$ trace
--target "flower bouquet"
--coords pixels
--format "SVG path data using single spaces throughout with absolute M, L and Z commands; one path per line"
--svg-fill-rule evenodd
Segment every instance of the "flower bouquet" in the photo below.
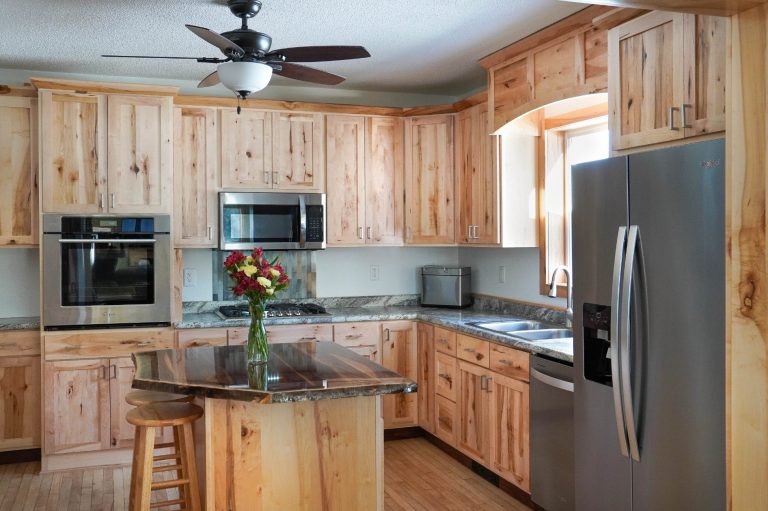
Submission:
M 282 266 L 278 263 L 279 257 L 275 257 L 271 262 L 267 260 L 261 248 L 256 248 L 249 256 L 237 251 L 232 252 L 224 262 L 224 269 L 233 282 L 232 291 L 237 296 L 245 296 L 248 302 L 251 320 L 251 324 L 249 328 L 247 344 L 247 355 L 249 363 L 266 363 L 269 351 L 265 327 L 263 322 L 266 303 L 275 298 L 279 292 L 287 287 L 289 283 L 289 279 Z

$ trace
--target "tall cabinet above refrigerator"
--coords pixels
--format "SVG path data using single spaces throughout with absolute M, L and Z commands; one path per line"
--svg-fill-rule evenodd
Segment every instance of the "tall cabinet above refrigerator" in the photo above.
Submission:
M 719 511 L 725 509 L 725 340 L 724 141 L 717 140 L 576 165 L 572 171 L 573 214 L 575 417 L 576 511 Z

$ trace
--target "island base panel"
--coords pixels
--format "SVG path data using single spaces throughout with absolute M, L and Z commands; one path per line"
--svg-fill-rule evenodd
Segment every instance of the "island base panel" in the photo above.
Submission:
M 269 510 L 300 511 L 383 510 L 383 423 L 380 395 L 326 400 L 271 404 L 209 398 L 205 399 L 206 485 L 206 509 L 228 511 L 265 511 Z

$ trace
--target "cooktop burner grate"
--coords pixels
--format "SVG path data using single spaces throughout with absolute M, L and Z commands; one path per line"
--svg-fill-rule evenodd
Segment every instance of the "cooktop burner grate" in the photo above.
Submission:
M 267 305 L 265 312 L 266 318 L 277 317 L 310 316 L 324 315 L 328 314 L 325 308 L 317 304 L 311 303 L 275 303 Z M 219 307 L 218 314 L 225 319 L 233 319 L 246 318 L 250 316 L 247 304 L 242 304 Z

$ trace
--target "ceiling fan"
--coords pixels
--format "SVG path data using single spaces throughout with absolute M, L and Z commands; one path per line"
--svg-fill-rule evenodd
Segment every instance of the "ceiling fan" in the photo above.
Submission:
M 288 78 L 326 85 L 335 85 L 345 81 L 343 77 L 314 68 L 295 63 L 344 60 L 371 57 L 363 46 L 311 46 L 286 48 L 270 51 L 272 40 L 269 35 L 249 29 L 247 21 L 260 11 L 262 4 L 260 0 L 228 0 L 227 5 L 232 13 L 242 20 L 241 28 L 219 34 L 209 29 L 192 25 L 184 25 L 191 31 L 220 50 L 226 58 L 117 55 L 102 55 L 102 57 L 132 58 L 179 59 L 193 60 L 204 63 L 218 63 L 217 70 L 207 76 L 198 84 L 199 88 L 213 86 L 220 82 L 242 99 L 266 87 L 273 73 Z

